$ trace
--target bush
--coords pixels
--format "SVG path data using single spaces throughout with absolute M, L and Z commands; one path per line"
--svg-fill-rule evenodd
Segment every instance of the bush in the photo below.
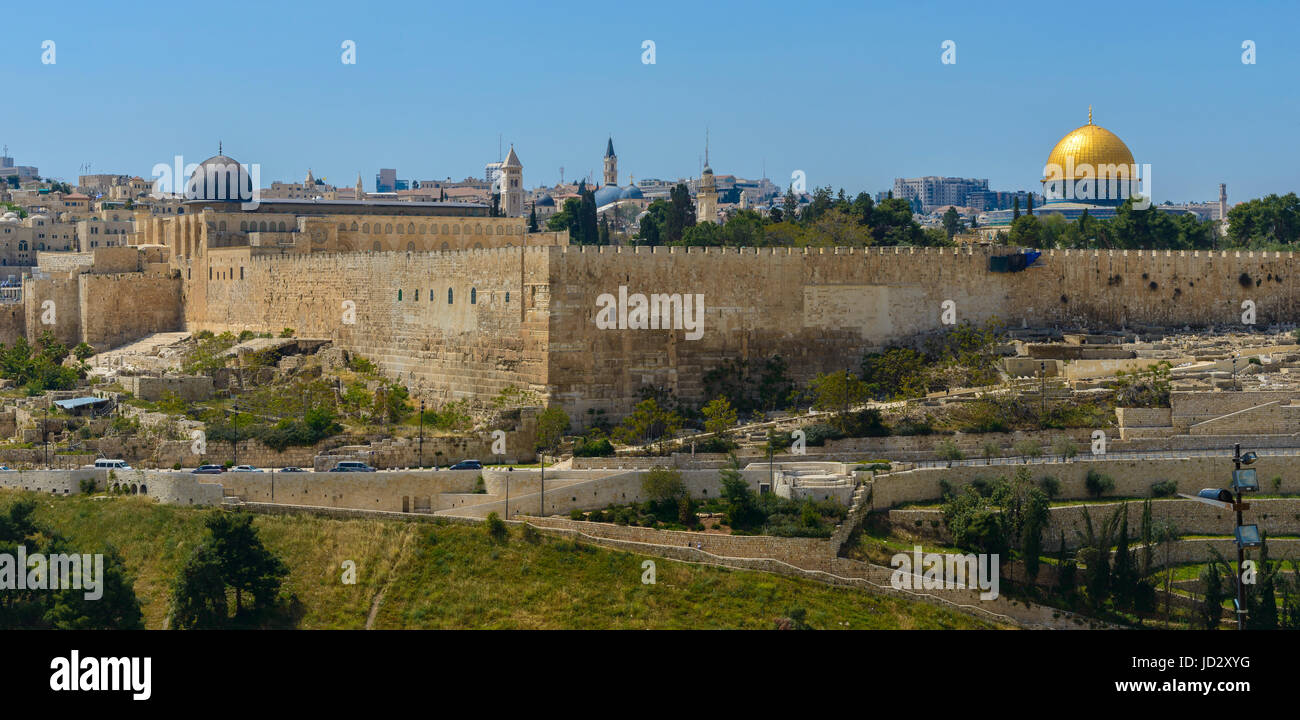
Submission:
M 484 479 L 482 475 L 479 475 L 476 479 L 474 491 L 473 490 L 474 494 L 486 494 L 487 492 Z
M 804 428 L 805 436 L 805 444 L 808 446 L 823 446 L 827 440 L 839 439 L 844 436 L 841 432 L 829 425 L 819 423 L 808 426 Z
M 1096 498 L 1098 498 L 1114 489 L 1114 480 L 1108 476 L 1100 473 L 1095 470 L 1089 470 L 1085 480 L 1085 486 L 1089 494 Z
M 496 512 L 491 512 L 487 515 L 485 523 L 488 535 L 490 539 L 496 542 L 505 542 L 508 533 L 506 525 Z
M 603 457 L 615 455 L 615 449 L 607 438 L 601 438 L 589 440 L 585 438 L 579 437 L 574 441 L 573 455 L 577 457 Z
M 181 463 L 178 462 L 173 464 L 172 469 L 173 470 L 181 470 L 182 466 Z
M 574 521 L 582 521 L 585 517 L 583 511 L 576 509 L 572 509 L 570 512 L 570 519 Z
M 79 485 L 80 493 L 89 495 L 94 493 L 96 489 L 96 484 L 94 478 L 85 478 L 80 481 Z
M 1044 476 L 1039 481 L 1039 486 L 1048 497 L 1049 499 L 1053 499 L 1060 495 L 1062 485 L 1058 479 L 1052 476 Z
M 522 528 L 521 535 L 523 540 L 531 544 L 537 544 L 542 540 L 540 531 L 535 527 L 528 523 L 524 523 Z
M 1177 490 L 1177 482 L 1170 480 L 1166 480 L 1155 483 L 1151 485 L 1151 493 L 1153 497 L 1166 497 L 1174 495 Z

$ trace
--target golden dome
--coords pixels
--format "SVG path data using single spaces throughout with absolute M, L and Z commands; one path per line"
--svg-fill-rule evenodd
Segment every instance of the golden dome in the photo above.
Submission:
M 1066 135 L 1054 147 L 1047 160 L 1047 167 L 1056 166 L 1063 179 L 1077 179 L 1081 176 L 1077 172 L 1071 173 L 1068 168 L 1077 168 L 1085 164 L 1092 166 L 1094 173 L 1102 173 L 1101 167 L 1116 165 L 1121 165 L 1127 168 L 1135 163 L 1132 153 L 1120 138 L 1108 130 L 1092 123 L 1092 113 L 1089 107 L 1089 122 Z

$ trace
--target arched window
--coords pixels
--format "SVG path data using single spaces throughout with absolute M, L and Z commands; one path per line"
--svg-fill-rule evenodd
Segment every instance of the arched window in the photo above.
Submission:
M 441 246 L 441 250 L 445 252 L 449 250 L 449 243 L 447 242 L 443 242 Z
M 269 231 L 268 230 L 267 222 L 263 221 L 262 221 L 259 226 L 260 231 L 263 232 Z
M 408 234 L 414 234 L 415 232 L 415 226 L 413 222 L 412 223 L 408 223 L 407 230 Z
M 453 289 L 449 287 L 447 295 L 448 301 L 448 305 L 453 304 Z
M 453 227 L 453 235 L 457 235 L 461 233 L 461 227 L 462 226 L 456 225 L 454 226 Z
M 248 223 L 245 221 L 241 221 L 240 226 L 241 233 L 242 232 L 247 232 L 248 228 Z
M 496 231 L 496 235 L 500 236 L 504 234 L 504 227 L 502 226 L 497 226 Z
M 281 232 L 286 232 L 286 224 L 284 221 L 280 221 L 278 227 L 278 231 Z
M 414 242 L 408 242 L 407 245 L 407 252 L 414 252 L 415 250 L 415 246 Z
M 400 223 L 396 225 L 396 230 L 397 234 L 404 234 L 404 228 Z
M 448 232 L 448 225 L 444 223 L 441 230 L 443 234 L 449 233 Z M 437 232 L 435 228 L 435 235 L 436 233 Z
M 384 232 L 390 234 L 393 232 L 393 227 L 391 223 L 386 223 L 385 226 Z
M 471 304 L 476 304 L 477 295 L 476 288 L 471 288 L 471 293 L 470 298 Z
M 382 250 L 382 244 L 378 241 L 373 242 L 372 251 L 378 252 Z
M 482 226 L 480 225 L 476 225 L 475 228 L 475 234 L 478 235 L 482 235 Z
M 474 249 L 482 249 L 483 247 L 482 243 L 475 242 Z
M 369 233 L 370 231 L 370 224 L 365 222 L 362 226 L 362 232 L 365 233 Z
M 346 223 L 342 222 L 340 222 L 338 226 L 338 230 L 343 231 L 347 229 Z
M 358 225 L 356 221 L 353 221 L 351 224 L 350 230 L 354 232 L 358 231 Z

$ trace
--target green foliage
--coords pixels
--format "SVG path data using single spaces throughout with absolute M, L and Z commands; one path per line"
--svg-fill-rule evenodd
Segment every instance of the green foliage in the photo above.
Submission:
M 285 327 L 279 334 L 279 338 L 291 338 L 295 336 L 295 331 L 293 328 Z
M 1174 495 L 1177 490 L 1177 481 L 1169 480 L 1155 482 L 1151 486 L 1151 493 L 1152 497 L 1166 497 Z
M 574 440 L 573 454 L 577 457 L 606 457 L 615 455 L 615 450 L 613 446 L 607 438 L 599 438 L 591 439 L 580 437 Z
M 1090 468 L 1085 479 L 1085 488 L 1090 495 L 1095 498 L 1100 498 L 1114 489 L 1115 485 L 1113 478 Z
M 85 342 L 81 342 L 73 348 L 72 353 L 77 360 L 83 362 L 96 353 L 95 349 Z
M 1039 486 L 1049 499 L 1054 499 L 1060 495 L 1062 487 L 1060 480 L 1052 476 L 1045 476 L 1039 479 Z
M 701 411 L 705 419 L 704 428 L 706 432 L 722 436 L 737 423 L 737 413 L 725 397 L 718 397 L 706 404 Z
M 954 461 L 959 461 L 964 459 L 964 454 L 955 442 L 951 439 L 945 439 L 936 446 L 935 451 L 938 459 L 948 461 L 950 468 Z
M 485 522 L 485 528 L 490 539 L 498 543 L 504 543 L 508 537 L 508 531 L 505 523 L 496 512 L 490 512 L 487 516 Z
M 423 419 L 423 424 L 440 430 L 455 431 L 467 430 L 472 427 L 473 423 L 466 400 L 459 400 L 446 403 L 439 409 L 429 409 L 424 412 Z
M 173 627 L 180 629 L 209 629 L 225 627 L 263 627 L 281 623 L 284 600 L 279 597 L 282 582 L 290 570 L 278 556 L 266 549 L 252 524 L 253 515 L 243 512 L 213 511 L 204 518 L 209 535 L 192 553 L 172 585 Z M 227 591 L 234 593 L 234 613 L 230 616 L 227 604 Z
M 239 341 L 231 332 L 224 332 L 219 335 L 214 335 L 209 331 L 202 331 L 195 336 L 196 343 L 195 347 L 186 358 L 182 366 L 185 373 L 190 374 L 201 374 L 208 373 L 225 366 L 228 359 L 222 355 Z
M 0 629 L 8 630 L 23 629 L 140 629 L 144 626 L 141 607 L 132 587 L 132 577 L 126 572 L 123 560 L 113 547 L 105 545 L 101 550 L 104 556 L 102 595 L 98 600 L 87 600 L 85 588 L 73 588 L 58 590 L 9 588 L 0 593 Z M 87 552 L 86 548 L 75 548 L 55 529 L 38 525 L 33 516 L 38 506 L 33 499 L 21 498 L 0 509 L 0 553 L 15 558 L 19 546 L 25 547 L 29 556 L 39 553 L 47 556 Z M 17 572 L 27 572 L 27 568 L 20 568 Z
M 1162 361 L 1142 370 L 1129 372 L 1117 371 L 1114 385 L 1116 392 L 1116 403 L 1122 407 L 1169 408 L 1171 385 L 1171 373 L 1172 365 L 1167 361 Z
M 1230 596 L 1223 584 L 1223 574 L 1220 570 L 1220 562 L 1209 561 L 1202 570 L 1199 576 L 1203 589 L 1202 601 L 1199 607 L 1198 619 L 1202 629 L 1209 630 L 1214 630 L 1218 628 L 1223 614 L 1223 603 Z
M 557 448 L 570 424 L 569 418 L 563 410 L 555 406 L 547 408 L 540 413 L 537 420 L 536 442 L 535 446 L 538 451 L 552 452 Z
M 674 434 L 681 429 L 682 419 L 677 412 L 664 409 L 655 398 L 649 397 L 636 405 L 634 409 L 613 432 L 614 439 L 625 444 L 652 443 Z
M 820 374 L 811 382 L 811 390 L 814 397 L 813 408 L 835 413 L 829 421 L 841 433 L 845 432 L 847 423 L 846 415 L 853 406 L 865 403 L 869 398 L 867 386 L 861 379 L 846 370 L 827 374 Z
M 679 499 L 688 497 L 687 489 L 680 472 L 675 469 L 657 466 L 647 471 L 642 477 L 641 487 L 642 495 L 653 505 L 676 507 Z
M 376 364 L 361 355 L 353 354 L 349 358 L 348 365 L 349 369 L 360 374 L 370 375 L 374 375 L 378 373 L 378 368 Z
M 1228 238 L 1237 247 L 1270 248 L 1280 245 L 1290 245 L 1300 241 L 1300 198 L 1293 192 L 1282 197 L 1274 194 L 1237 204 L 1228 213 Z
M 63 360 L 70 354 L 68 348 L 57 340 L 49 330 L 41 332 L 35 347 L 28 343 L 27 339 L 20 335 L 10 347 L 0 344 L 0 378 L 10 379 L 14 385 L 23 387 L 29 395 L 36 395 L 48 390 L 61 390 L 72 389 L 84 372 L 79 369 L 62 365 Z

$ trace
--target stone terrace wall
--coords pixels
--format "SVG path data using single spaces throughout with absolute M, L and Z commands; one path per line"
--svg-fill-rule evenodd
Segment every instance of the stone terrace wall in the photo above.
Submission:
M 1170 521 L 1183 535 L 1229 535 L 1235 524 L 1235 513 L 1187 499 L 1160 499 L 1151 501 L 1153 519 Z M 1117 503 L 1059 506 L 1051 508 L 1049 523 L 1043 533 L 1044 549 L 1052 551 L 1058 550 L 1062 531 L 1067 548 L 1076 548 L 1080 541 L 1075 531 L 1083 532 L 1085 514 L 1090 514 L 1095 527 L 1119 507 Z M 1248 499 L 1251 508 L 1243 513 L 1244 523 L 1258 523 L 1262 531 L 1272 535 L 1300 535 L 1300 499 L 1286 498 Z M 889 510 L 889 520 L 901 529 L 946 540 L 952 539 L 943 523 L 941 510 L 917 509 L 913 510 Z M 1127 508 L 1130 537 L 1138 538 L 1141 531 L 1142 502 L 1128 502 Z
M 1109 476 L 1115 481 L 1115 488 L 1110 494 L 1117 497 L 1148 497 L 1152 483 L 1168 480 L 1176 481 L 1178 493 L 1193 494 L 1206 487 L 1224 487 L 1229 483 L 1232 464 L 1229 459 L 1196 457 L 1180 459 L 1113 460 L 1025 465 L 1034 480 L 1050 475 L 1061 482 L 1061 499 L 1084 499 L 1089 497 L 1085 485 L 1086 476 L 1090 469 Z M 873 481 L 872 510 L 885 510 L 903 503 L 937 501 L 941 498 L 940 479 L 945 480 L 958 488 L 977 478 L 1011 477 L 1019 466 L 959 466 L 951 468 L 923 468 L 877 476 Z M 1282 479 L 1279 491 L 1286 494 L 1300 494 L 1300 456 L 1266 456 L 1256 465 L 1262 492 L 1274 493 L 1272 478 L 1279 475 Z

